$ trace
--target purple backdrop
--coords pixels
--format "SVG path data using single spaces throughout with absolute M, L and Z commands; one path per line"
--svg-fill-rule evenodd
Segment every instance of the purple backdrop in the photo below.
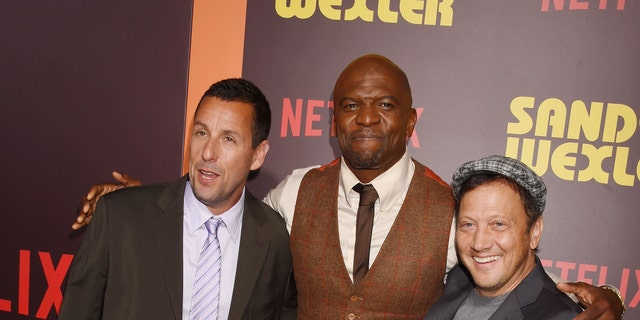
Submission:
M 177 178 L 181 173 L 181 161 L 191 16 L 191 1 L 34 1 L 6 1 L 0 10 L 2 54 L 2 71 L 0 75 L 0 133 L 4 154 L 1 161 L 4 186 L 0 198 L 2 213 L 0 255 L 0 319 L 54 318 L 60 301 L 60 283 L 64 278 L 71 257 L 77 250 L 82 232 L 71 232 L 71 224 L 77 212 L 81 197 L 92 183 L 111 179 L 110 172 L 115 169 L 132 173 L 149 182 Z
M 534 166 L 550 188 L 540 255 L 551 270 L 566 279 L 612 284 L 622 289 L 629 305 L 628 318 L 638 317 L 640 266 L 635 234 L 640 218 L 638 214 L 640 182 L 640 91 L 636 88 L 640 78 L 640 41 L 640 4 L 629 1 L 430 1 L 392 1 L 389 8 L 380 1 L 341 1 L 330 7 L 323 1 L 249 1 L 248 7 L 243 76 L 255 81 L 266 93 L 274 108 L 274 122 L 271 133 L 271 150 L 266 164 L 250 186 L 257 194 L 263 194 L 294 168 L 327 162 L 339 155 L 335 139 L 330 136 L 331 106 L 329 102 L 334 81 L 345 65 L 358 56 L 368 53 L 378 53 L 389 57 L 406 71 L 413 89 L 414 105 L 421 112 L 414 138 L 409 143 L 410 153 L 449 182 L 453 170 L 465 161 L 491 154 L 512 155 Z M 406 8 L 412 4 L 424 6 L 412 10 Z

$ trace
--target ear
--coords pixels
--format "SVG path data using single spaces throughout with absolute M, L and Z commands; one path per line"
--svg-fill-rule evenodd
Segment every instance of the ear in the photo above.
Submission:
M 250 170 L 256 170 L 260 168 L 264 162 L 265 159 L 270 147 L 268 140 L 264 140 L 256 147 L 253 153 L 253 159 L 251 165 Z
M 537 249 L 538 246 L 541 238 L 541 236 L 543 229 L 543 218 L 541 215 L 533 224 L 531 228 L 529 233 L 530 237 L 530 249 L 533 250 Z
M 408 139 L 412 136 L 415 126 L 417 122 L 417 112 L 415 108 L 411 108 L 409 117 L 406 135 L 407 140 Z

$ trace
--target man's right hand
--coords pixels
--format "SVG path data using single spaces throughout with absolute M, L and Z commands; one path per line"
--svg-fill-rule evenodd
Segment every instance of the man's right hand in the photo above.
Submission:
M 90 221 L 95 210 L 96 204 L 101 197 L 110 192 L 126 187 L 141 185 L 141 181 L 131 177 L 126 174 L 122 174 L 113 170 L 112 175 L 119 184 L 111 183 L 105 183 L 93 185 L 87 194 L 82 200 L 82 205 L 76 221 L 72 226 L 72 230 L 77 230 L 87 225 Z

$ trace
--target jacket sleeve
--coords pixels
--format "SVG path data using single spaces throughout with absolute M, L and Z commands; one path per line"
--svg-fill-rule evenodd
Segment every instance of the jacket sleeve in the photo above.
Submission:
M 91 222 L 86 231 L 79 249 L 73 260 L 62 302 L 59 318 L 60 320 L 81 319 L 100 319 L 102 315 L 108 268 L 108 240 L 108 215 L 106 202 L 102 198 L 98 203 Z
M 295 320 L 297 317 L 297 293 L 294 276 L 293 275 L 293 271 L 291 268 L 289 276 L 289 280 L 287 283 L 287 287 L 284 294 L 283 304 L 280 317 L 281 320 Z

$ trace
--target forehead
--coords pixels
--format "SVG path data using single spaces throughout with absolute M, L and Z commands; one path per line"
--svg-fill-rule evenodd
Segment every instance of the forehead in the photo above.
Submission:
M 467 192 L 462 196 L 460 204 L 460 216 L 478 214 L 499 213 L 504 215 L 515 216 L 521 214 L 526 216 L 524 205 L 519 193 L 512 188 L 506 181 L 498 180 L 483 184 Z
M 396 96 L 396 97 L 410 99 L 410 89 L 407 80 L 402 71 L 392 66 L 382 63 L 365 61 L 354 65 L 350 65 L 340 76 L 336 82 L 334 89 L 334 98 L 339 99 L 346 95 L 354 94 L 354 91 L 378 90 L 384 91 L 384 94 Z
M 209 125 L 213 123 L 226 126 L 233 127 L 251 128 L 251 126 L 253 119 L 253 107 L 248 103 L 237 101 L 225 101 L 215 97 L 205 97 L 201 102 L 194 117 L 194 122 Z

